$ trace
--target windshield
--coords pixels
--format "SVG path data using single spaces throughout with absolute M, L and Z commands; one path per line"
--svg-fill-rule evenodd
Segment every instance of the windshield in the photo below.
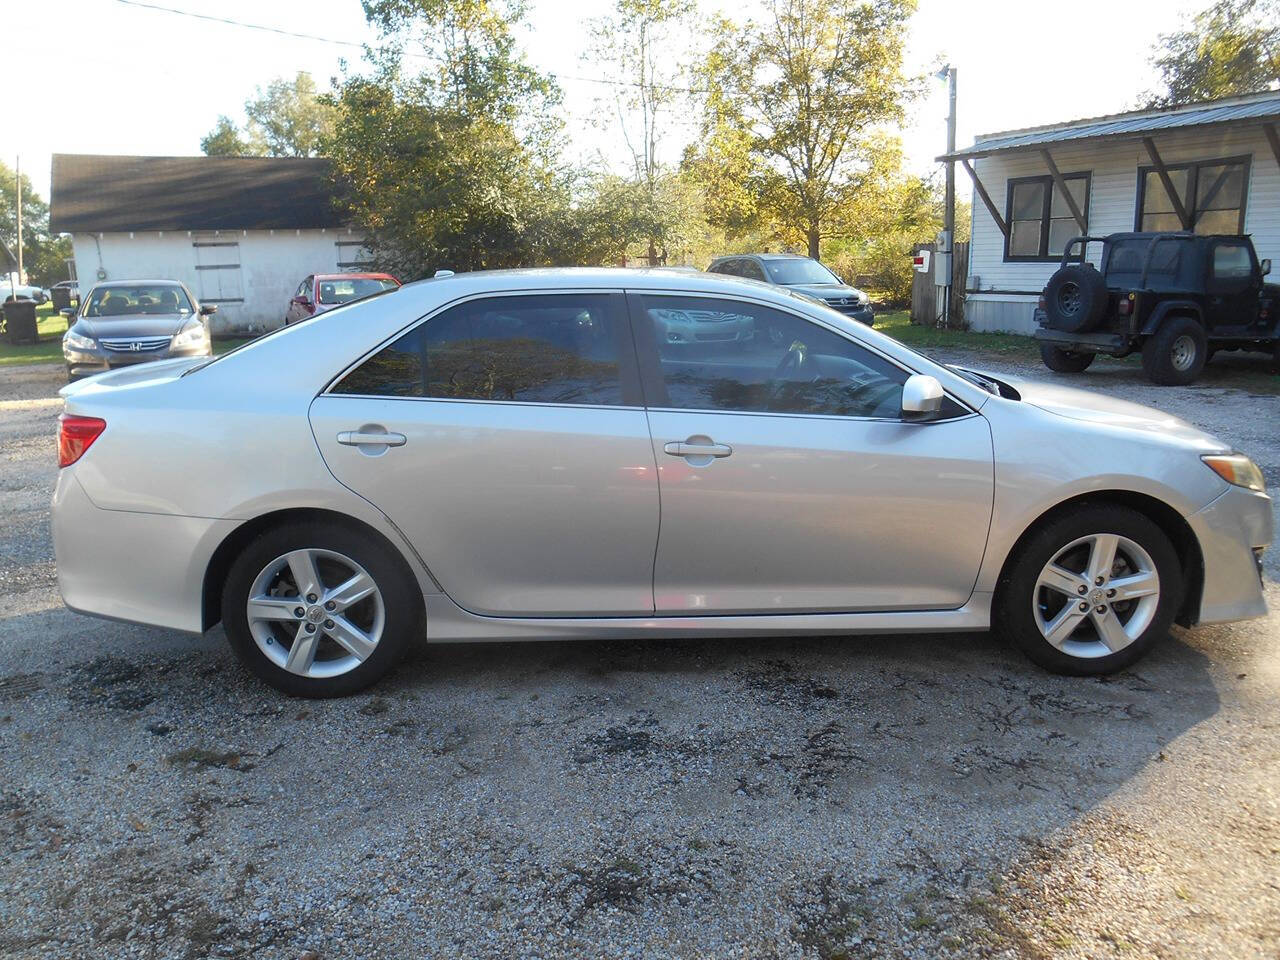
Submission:
M 771 281 L 779 285 L 802 284 L 833 284 L 842 282 L 832 272 L 815 260 L 804 258 L 795 259 L 765 259 L 764 264 Z
M 397 288 L 399 284 L 388 278 L 352 278 L 348 279 L 322 279 L 319 283 L 319 304 L 340 304 L 385 291 Z
M 93 318 L 109 318 L 144 315 L 187 315 L 193 313 L 193 308 L 185 290 L 180 286 L 169 284 L 99 287 L 94 289 L 86 302 L 82 316 Z

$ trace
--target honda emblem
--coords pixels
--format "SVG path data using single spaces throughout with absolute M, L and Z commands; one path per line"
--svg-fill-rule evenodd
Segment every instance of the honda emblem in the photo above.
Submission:
M 131 352 L 137 352 L 141 350 L 141 343 L 136 341 L 130 343 L 129 348 Z

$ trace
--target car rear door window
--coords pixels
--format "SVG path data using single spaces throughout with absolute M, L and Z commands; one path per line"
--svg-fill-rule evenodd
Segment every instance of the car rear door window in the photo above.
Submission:
M 742 277 L 755 280 L 765 281 L 766 277 L 762 268 L 756 261 L 748 259 L 744 259 L 740 261 L 742 267 L 740 274 Z
M 900 413 L 902 387 L 909 374 L 889 361 L 818 324 L 763 305 L 733 299 L 635 295 L 639 338 L 654 345 L 658 369 L 649 375 L 660 382 L 659 397 L 650 398 L 650 405 L 674 409 L 896 418 Z
M 1213 277 L 1218 280 L 1235 281 L 1251 278 L 1253 270 L 1253 264 L 1248 250 L 1243 244 L 1229 243 L 1217 243 L 1213 251 Z
M 338 394 L 466 400 L 601 405 L 621 405 L 625 402 L 620 359 L 623 334 L 621 296 L 605 294 L 558 294 L 482 298 L 463 303 L 423 322 L 349 372 L 331 391 Z

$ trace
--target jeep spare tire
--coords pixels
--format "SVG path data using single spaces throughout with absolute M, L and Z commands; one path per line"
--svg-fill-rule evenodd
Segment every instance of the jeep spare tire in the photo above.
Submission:
M 1052 275 L 1045 288 L 1045 310 L 1050 328 L 1072 333 L 1086 332 L 1097 326 L 1105 312 L 1108 294 L 1103 276 L 1090 264 L 1069 264 L 1061 267 Z

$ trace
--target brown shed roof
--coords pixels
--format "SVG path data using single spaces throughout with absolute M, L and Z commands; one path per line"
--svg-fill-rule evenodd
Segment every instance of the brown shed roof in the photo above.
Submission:
M 273 229 L 309 229 L 344 225 L 334 206 L 329 161 L 321 158 L 169 157 L 54 154 L 52 161 L 50 228 L 56 232 L 115 232 L 153 230 Z

